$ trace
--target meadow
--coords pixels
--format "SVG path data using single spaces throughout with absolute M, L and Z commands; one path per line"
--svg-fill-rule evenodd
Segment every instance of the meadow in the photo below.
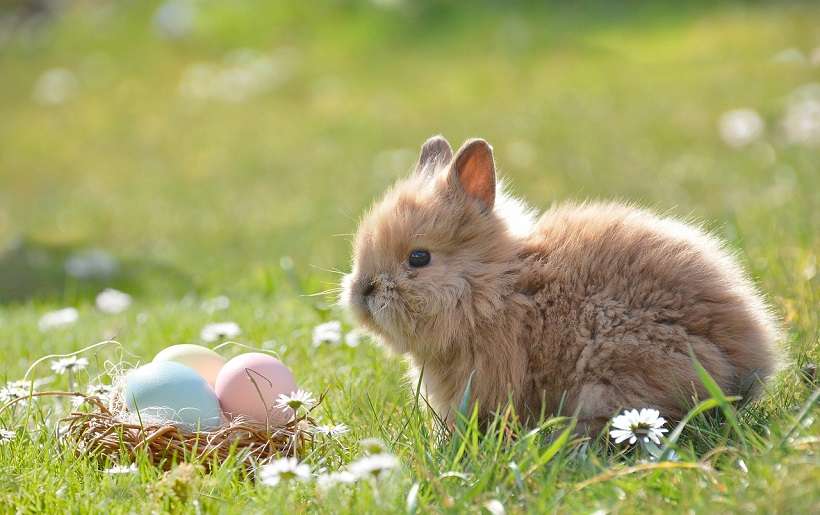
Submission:
M 320 440 L 303 459 L 316 474 L 342 469 L 366 452 L 362 439 L 379 438 L 399 465 L 381 478 L 323 488 L 314 480 L 263 485 L 230 462 L 210 472 L 182 466 L 168 476 L 140 458 L 135 469 L 119 474 L 58 440 L 55 423 L 72 408 L 67 401 L 39 400 L 1 414 L 0 508 L 4 513 L 385 513 L 666 513 L 817 513 L 820 509 L 820 425 L 815 364 L 820 358 L 820 275 L 820 5 L 814 2 L 586 2 L 582 3 L 409 1 L 203 2 L 70 2 L 50 14 L 23 15 L 22 0 L 0 8 L 0 386 L 17 381 L 40 356 L 69 353 L 107 339 L 119 341 L 83 355 L 90 363 L 71 378 L 79 389 L 102 378 L 110 363 L 135 365 L 172 343 L 203 343 L 203 326 L 234 321 L 242 331 L 233 341 L 275 352 L 293 369 L 301 387 L 325 398 L 314 414 L 325 424 L 346 424 L 348 433 Z M 381 192 L 411 169 L 422 141 L 438 132 L 455 144 L 477 135 L 493 143 L 499 169 L 515 191 L 541 210 L 564 199 L 616 198 L 698 221 L 728 241 L 783 322 L 783 368 L 760 400 L 741 409 L 719 395 L 704 413 L 693 416 L 662 462 L 606 438 L 579 439 L 564 431 L 568 420 L 547 419 L 534 431 L 502 416 L 484 433 L 467 416 L 448 437 L 405 378 L 406 363 L 367 337 L 344 343 L 354 326 L 331 292 L 349 266 L 350 239 L 360 215 Z M 109 287 L 131 295 L 130 307 L 113 315 L 95 306 L 96 295 Z M 50 370 L 48 359 L 33 370 L 43 389 L 67 389 L 70 377 Z M 313 342 L 317 324 L 341 321 L 341 342 Z M 43 315 L 67 307 L 77 308 L 76 322 L 43 324 Z M 242 352 L 239 346 L 226 346 L 226 356 Z

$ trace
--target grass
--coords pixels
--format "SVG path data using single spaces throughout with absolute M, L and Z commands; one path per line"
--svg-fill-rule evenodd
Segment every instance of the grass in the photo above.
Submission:
M 320 409 L 323 420 L 349 424 L 352 433 L 313 448 L 305 460 L 315 468 L 338 469 L 360 456 L 359 439 L 381 437 L 403 466 L 387 481 L 318 493 L 315 484 L 260 487 L 229 463 L 208 475 L 184 466 L 167 477 L 140 460 L 138 473 L 113 476 L 58 443 L 51 428 L 69 406 L 43 400 L 0 420 L 19 435 L 0 449 L 0 504 L 6 512 L 346 512 L 479 512 L 491 500 L 499 500 L 509 512 L 816 512 L 820 507 L 816 381 L 800 372 L 818 360 L 818 265 L 820 222 L 818 147 L 786 143 L 779 125 L 791 91 L 817 80 L 819 67 L 772 58 L 786 48 L 809 52 L 820 45 L 820 6 L 807 3 L 655 3 L 651 6 L 594 1 L 576 5 L 480 2 L 467 9 L 454 3 L 428 1 L 381 9 L 364 2 L 337 2 L 316 8 L 303 3 L 202 2 L 194 32 L 184 40 L 159 38 L 151 23 L 155 3 L 78 3 L 35 30 L 5 28 L 0 39 L 0 329 L 3 354 L 0 379 L 18 380 L 33 361 L 47 354 L 69 352 L 113 336 L 123 345 L 92 353 L 83 383 L 105 370 L 105 362 L 144 362 L 168 344 L 199 341 L 199 331 L 208 321 L 235 320 L 242 328 L 241 343 L 277 351 L 307 389 L 328 394 Z M 311 328 L 322 321 L 345 318 L 328 296 L 311 295 L 333 287 L 348 264 L 349 242 L 357 217 L 379 192 L 408 170 L 423 138 L 440 131 L 455 143 L 479 134 L 493 143 L 501 170 L 521 195 L 540 208 L 565 198 L 621 198 L 702 221 L 730 242 L 784 321 L 784 369 L 761 400 L 738 413 L 723 397 L 688 423 L 676 444 L 677 462 L 643 463 L 640 455 L 602 441 L 581 441 L 563 431 L 566 421 L 546 418 L 540 431 L 519 428 L 508 412 L 482 434 L 467 415 L 452 438 L 442 438 L 434 419 L 403 378 L 405 364 L 370 341 L 356 348 L 310 345 Z M 226 55 L 242 47 L 275 54 L 288 73 L 276 85 L 238 103 L 181 96 L 179 82 L 193 63 L 223 64 Z M 723 111 L 753 107 L 768 124 L 763 140 L 742 149 L 730 149 L 719 137 L 716 123 Z M 64 273 L 64 259 L 87 248 L 102 248 L 119 258 L 119 271 L 107 279 L 79 280 Z M 34 85 L 45 69 L 66 67 L 76 75 L 76 93 L 61 105 L 43 106 L 31 99 Z M 94 294 L 109 285 L 133 294 L 134 306 L 121 315 L 105 315 L 93 309 Z M 81 319 L 68 328 L 41 333 L 36 324 L 43 313 L 64 306 L 77 306 Z M 230 309 L 209 314 L 199 302 L 221 293 L 231 298 Z M 61 375 L 48 388 L 68 387 Z M 51 375 L 45 364 L 34 375 Z

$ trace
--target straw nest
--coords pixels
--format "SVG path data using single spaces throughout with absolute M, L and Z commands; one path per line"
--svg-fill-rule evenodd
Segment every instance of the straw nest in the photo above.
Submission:
M 74 411 L 60 421 L 60 432 L 62 439 L 75 443 L 76 452 L 118 462 L 124 455 L 133 460 L 142 453 L 156 466 L 166 469 L 181 461 L 195 461 L 209 468 L 230 458 L 244 464 L 251 470 L 258 464 L 277 457 L 298 457 L 312 438 L 316 424 L 309 411 L 281 426 L 265 426 L 238 417 L 211 431 L 192 431 L 160 421 L 141 419 L 135 414 L 127 412 L 116 399 L 106 403 L 98 397 L 75 392 L 33 392 L 30 397 L 70 397 L 83 400 L 89 411 Z

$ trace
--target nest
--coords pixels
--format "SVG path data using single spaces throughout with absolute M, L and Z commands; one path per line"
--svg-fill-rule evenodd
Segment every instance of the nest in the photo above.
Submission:
M 299 457 L 307 443 L 311 442 L 316 422 L 309 416 L 310 412 L 290 420 L 287 424 L 280 426 L 265 426 L 239 417 L 211 431 L 188 431 L 178 426 L 151 420 L 134 420 L 136 416 L 116 409 L 116 402 L 107 406 L 100 398 L 76 392 L 32 392 L 31 397 L 53 396 L 80 398 L 90 407 L 91 411 L 75 411 L 61 420 L 60 433 L 64 440 L 74 442 L 77 453 L 101 458 L 116 462 L 126 455 L 133 462 L 138 455 L 144 454 L 152 464 L 167 470 L 177 462 L 194 461 L 201 464 L 207 469 L 231 459 L 241 463 L 251 470 L 258 464 L 273 458 L 284 457 Z

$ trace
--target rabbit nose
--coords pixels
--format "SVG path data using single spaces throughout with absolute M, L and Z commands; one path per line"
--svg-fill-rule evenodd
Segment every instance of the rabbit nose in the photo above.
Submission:
M 372 280 L 368 280 L 364 282 L 362 290 L 362 294 L 365 298 L 369 296 L 375 291 L 376 285 L 375 281 Z

